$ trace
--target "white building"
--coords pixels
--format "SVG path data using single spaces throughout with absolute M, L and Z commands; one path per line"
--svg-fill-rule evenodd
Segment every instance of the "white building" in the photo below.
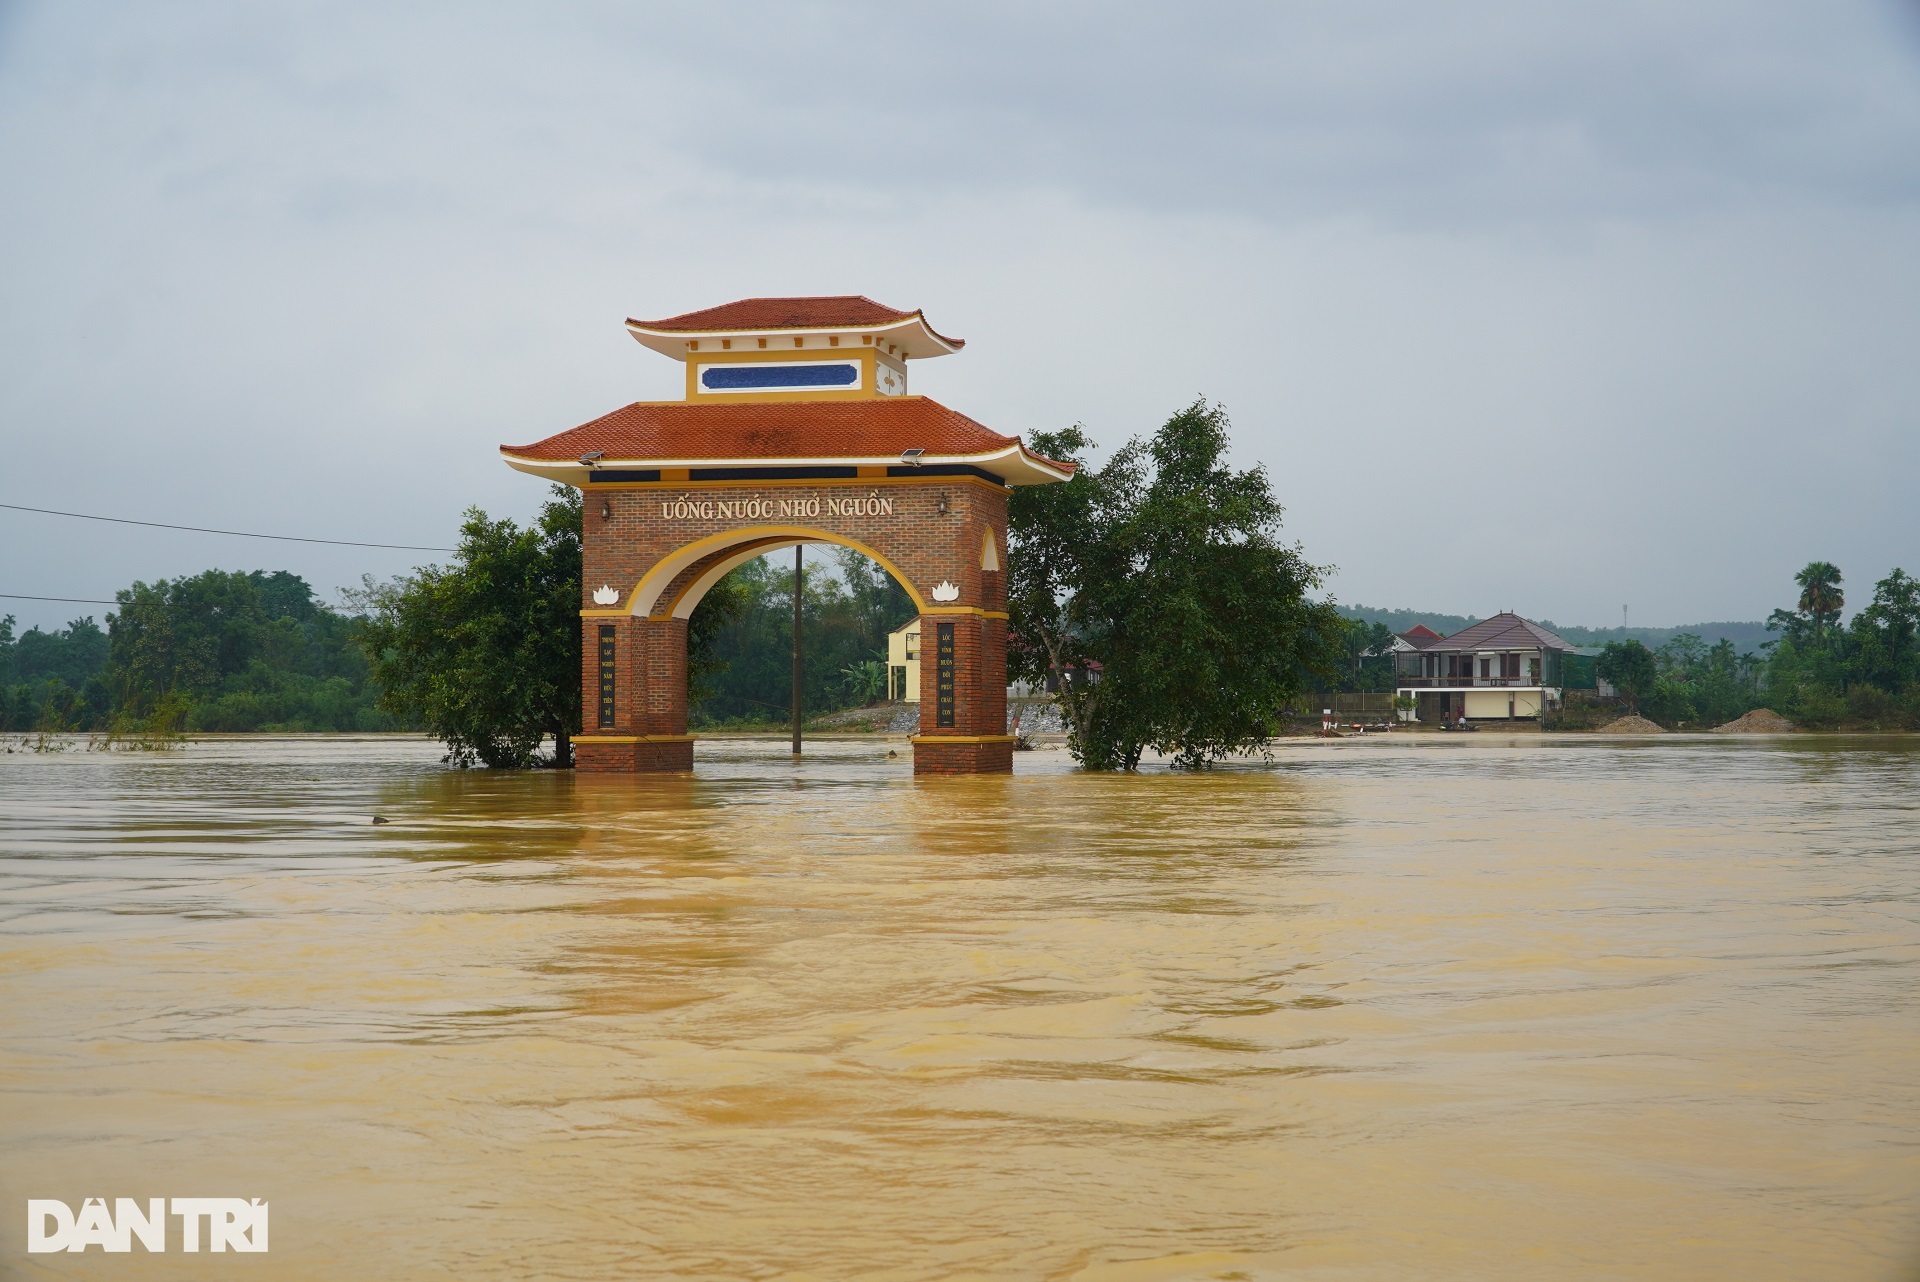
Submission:
M 893 701 L 915 703 L 920 701 L 920 663 L 919 656 L 921 620 L 916 616 L 896 629 L 888 636 L 888 698 Z M 1022 682 L 1008 684 L 1007 694 L 1010 699 L 1041 698 L 1048 693 L 1045 689 Z
M 919 651 L 921 622 L 917 615 L 888 635 L 888 698 L 894 701 L 916 703 L 920 701 L 920 674 Z
M 1430 723 L 1538 719 L 1545 710 L 1559 707 L 1564 691 L 1563 657 L 1576 648 L 1550 630 L 1510 612 L 1504 612 L 1443 639 L 1404 633 L 1405 648 L 1395 646 L 1396 693 L 1416 700 L 1416 720 Z

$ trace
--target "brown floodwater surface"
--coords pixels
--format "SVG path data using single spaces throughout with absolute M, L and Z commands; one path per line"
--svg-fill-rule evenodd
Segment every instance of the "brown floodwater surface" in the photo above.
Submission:
M 779 742 L 703 741 L 692 777 L 634 778 L 446 771 L 434 746 L 392 739 L 205 741 L 168 754 L 0 754 L 0 1277 L 367 1279 L 1407 1279 L 1914 1279 L 1920 1255 L 1920 737 L 1618 739 L 1486 735 L 1284 743 L 1272 758 L 1201 775 L 1084 776 L 1058 750 L 1021 754 L 1013 778 L 914 780 L 903 743 L 822 742 L 796 767 Z M 26 1255 L 25 1198 L 260 1196 L 272 1206 L 268 1255 L 181 1254 L 176 1221 L 166 1255 Z

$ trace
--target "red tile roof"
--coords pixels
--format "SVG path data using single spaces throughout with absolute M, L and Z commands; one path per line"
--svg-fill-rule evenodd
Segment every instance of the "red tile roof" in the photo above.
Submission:
M 523 446 L 502 445 L 502 452 L 526 460 L 571 462 L 592 451 L 603 451 L 608 461 L 865 458 L 897 458 L 905 449 L 918 448 L 933 456 L 998 453 L 1021 443 L 925 397 L 912 396 L 869 400 L 743 404 L 635 403 L 547 439 Z M 1074 465 L 1042 460 L 1059 471 L 1074 471 Z
M 1416 649 L 1423 649 L 1443 639 L 1440 634 L 1422 624 L 1417 624 L 1408 630 L 1398 635 Z
M 888 307 L 861 295 L 746 299 L 659 320 L 629 320 L 627 324 L 647 329 L 677 332 L 701 332 L 878 327 L 918 318 L 926 325 L 924 314 L 920 310 L 904 311 Z M 955 348 L 964 346 L 964 340 L 941 337 L 927 325 L 927 330 Z

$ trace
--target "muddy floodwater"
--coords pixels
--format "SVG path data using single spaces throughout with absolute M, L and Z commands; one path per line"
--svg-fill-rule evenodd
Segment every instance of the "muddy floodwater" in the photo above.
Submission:
M 1547 1279 L 1910 1279 L 1920 1276 L 1920 738 L 1479 736 L 1287 742 L 1271 760 L 1195 775 L 1082 776 L 1058 750 L 1019 754 L 1014 778 L 914 780 L 904 742 L 823 742 L 796 768 L 779 742 L 704 740 L 693 777 L 621 778 L 446 771 L 433 745 L 396 739 L 206 741 L 169 754 L 0 754 L 0 1278 L 517 1279 Z M 272 1215 L 268 1254 L 183 1254 L 176 1222 L 165 1254 L 26 1254 L 26 1198 L 263 1197 Z

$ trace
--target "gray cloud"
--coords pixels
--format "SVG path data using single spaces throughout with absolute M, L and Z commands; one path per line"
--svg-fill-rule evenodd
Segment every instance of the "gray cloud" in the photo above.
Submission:
M 973 346 L 920 372 L 920 388 L 1010 431 L 1084 420 L 1106 441 L 1140 431 L 1200 391 L 1230 404 L 1243 459 L 1269 464 L 1311 556 L 1340 564 L 1343 598 L 1604 620 L 1627 598 L 1645 620 L 1765 614 L 1798 562 L 1829 555 L 1858 580 L 1920 558 L 1909 498 L 1920 384 L 1908 355 L 1919 285 L 1920 61 L 1910 6 L 1393 4 L 879 8 L 853 5 L 249 8 L 34 4 L 0 10 L 0 345 L 0 499 L 303 533 L 440 544 L 466 503 L 525 513 L 539 493 L 493 459 L 494 444 L 536 438 L 640 396 L 676 396 L 674 371 L 619 333 L 622 314 L 666 313 L 746 294 L 856 290 L 929 312 Z M 98 596 L 130 579 L 228 565 L 285 564 L 328 588 L 411 560 L 72 529 L 0 514 L 0 590 Z

